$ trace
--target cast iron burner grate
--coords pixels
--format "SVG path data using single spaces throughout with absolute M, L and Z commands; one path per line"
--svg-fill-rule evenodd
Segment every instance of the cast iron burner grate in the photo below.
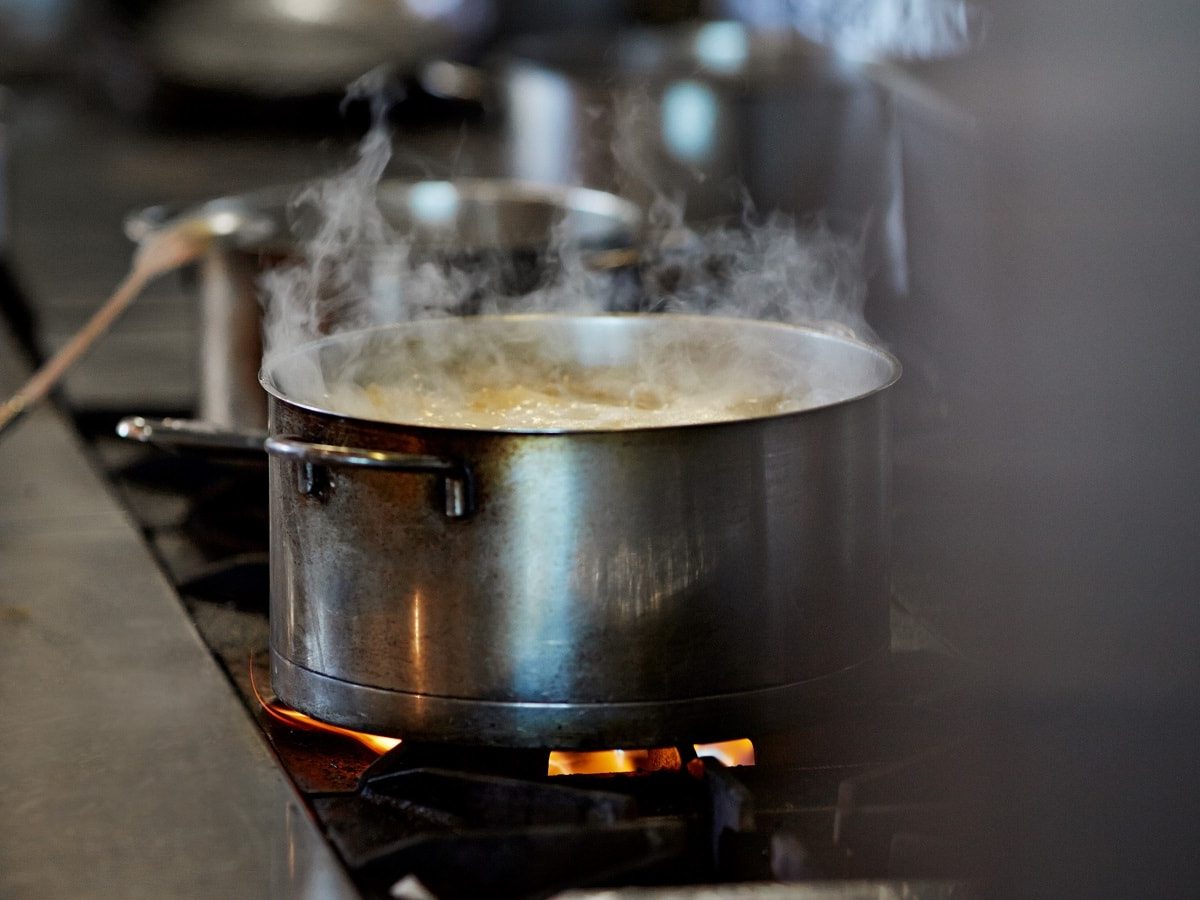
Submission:
M 710 757 L 674 770 L 635 774 L 546 776 L 547 753 L 402 745 L 366 769 L 355 791 L 311 797 L 310 802 L 366 896 L 384 898 L 401 879 L 415 879 L 435 897 L 550 897 L 564 889 L 775 882 L 820 882 L 886 878 L 906 879 L 915 896 L 966 896 L 963 880 L 978 863 L 978 849 L 964 839 L 961 824 L 973 803 L 961 784 L 948 796 L 941 784 L 946 758 L 963 752 L 961 745 L 886 766 L 766 766 L 726 768 Z

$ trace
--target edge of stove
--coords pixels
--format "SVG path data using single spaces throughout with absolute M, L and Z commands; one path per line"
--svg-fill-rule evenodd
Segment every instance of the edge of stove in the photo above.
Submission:
M 68 423 L 57 411 L 45 406 L 31 413 L 0 444 L 0 781 L 0 895 L 17 897 L 104 896 L 146 897 L 281 896 L 358 897 L 357 892 L 199 636 L 132 524 L 97 474 Z M 10 394 L 28 373 L 21 355 L 0 323 L 0 395 Z

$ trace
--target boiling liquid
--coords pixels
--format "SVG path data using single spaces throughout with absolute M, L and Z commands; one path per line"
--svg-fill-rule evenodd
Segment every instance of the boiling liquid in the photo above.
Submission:
M 801 408 L 804 392 L 775 384 L 750 384 L 735 374 L 727 378 L 711 377 L 689 385 L 665 372 L 654 383 L 643 380 L 638 372 L 622 368 L 597 368 L 535 375 L 500 371 L 477 370 L 464 377 L 429 384 L 428 378 L 413 376 L 398 383 L 369 382 L 363 385 L 345 385 L 330 392 L 330 406 L 354 417 L 435 427 L 499 430 L 609 430 L 671 426 L 733 420 L 772 415 Z

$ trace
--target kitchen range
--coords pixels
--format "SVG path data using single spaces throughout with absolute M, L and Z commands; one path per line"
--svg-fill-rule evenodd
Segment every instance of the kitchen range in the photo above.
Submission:
M 1134 709 L 1114 695 L 1066 702 L 992 665 L 963 619 L 994 614 L 999 647 L 1018 639 L 1004 633 L 997 614 L 977 599 L 1016 589 L 988 552 L 956 553 L 1012 448 L 944 444 L 958 421 L 959 387 L 943 380 L 970 351 L 940 342 L 954 329 L 904 296 L 941 296 L 962 273 L 934 264 L 940 246 L 971 251 L 975 224 L 958 217 L 973 185 L 968 152 L 972 123 L 909 75 L 885 69 L 886 99 L 854 93 L 836 141 L 806 145 L 809 161 L 829 156 L 871 174 L 847 179 L 841 170 L 823 171 L 829 192 L 791 202 L 882 213 L 861 232 L 869 276 L 860 299 L 890 350 L 830 319 L 816 327 L 722 315 L 663 314 L 639 292 L 690 287 L 691 246 L 658 243 L 652 259 L 632 235 L 641 227 L 587 160 L 543 178 L 587 183 L 597 191 L 538 187 L 493 178 L 537 161 L 509 120 L 459 125 L 457 107 L 400 106 L 395 170 L 377 194 L 408 230 L 442 224 L 452 189 L 451 259 L 442 247 L 413 263 L 377 253 L 371 288 L 387 296 L 405 266 L 471 272 L 470 315 L 332 330 L 318 322 L 317 338 L 268 355 L 261 377 L 256 294 L 258 267 L 280 274 L 295 249 L 265 211 L 295 192 L 282 186 L 331 173 L 353 154 L 357 133 L 322 142 L 268 122 L 203 136 L 205 129 L 146 128 L 47 85 L 22 83 L 0 112 L 0 396 L 9 396 L 118 281 L 131 252 L 120 224 L 140 240 L 183 215 L 221 216 L 242 243 L 218 243 L 196 265 L 155 282 L 56 394 L 0 440 L 0 896 L 947 898 L 1086 895 L 1187 884 L 1195 867 L 1168 826 L 1194 805 L 1188 705 L 1161 693 Z M 526 256 L 519 236 L 565 221 L 549 266 L 570 267 L 579 258 L 604 307 L 566 317 L 494 298 L 527 296 L 546 256 Z M 728 110 L 664 83 L 665 140 L 700 140 L 669 116 L 718 122 Z M 444 95 L 496 78 L 533 77 L 518 51 L 482 70 L 440 69 Z M 580 419 L 495 426 L 565 395 Z M 725 25 L 697 43 L 719 65 L 744 48 Z M 712 400 L 702 422 L 666 398 L 672 384 Z M 464 382 L 420 394 L 387 393 L 443 370 Z M 554 373 L 554 390 L 504 381 L 527 366 Z M 472 381 L 462 360 L 489 347 L 488 375 Z M 520 260 L 480 277 L 480 250 Z M 446 421 L 445 397 L 466 398 L 471 417 Z M 945 173 L 951 198 L 929 188 L 930 172 Z M 594 421 L 626 397 L 620 420 Z M 628 385 L 622 369 L 655 373 Z
M 83 795 L 79 843 L 71 848 L 52 840 L 35 853 L 7 841 L 6 876 L 18 894 L 120 883 L 133 895 L 204 891 L 288 896 L 551 896 L 573 886 L 582 897 L 602 888 L 680 885 L 671 896 L 702 896 L 702 884 L 759 883 L 748 896 L 973 896 L 965 881 L 978 873 L 980 848 L 969 842 L 961 825 L 990 788 L 973 771 L 975 702 L 961 666 L 941 652 L 910 650 L 879 659 L 870 679 L 789 700 L 796 719 L 785 729 L 711 745 L 566 752 L 395 739 L 324 725 L 274 700 L 269 649 L 265 467 L 242 461 L 156 453 L 113 437 L 111 416 L 91 413 L 81 419 L 90 460 L 49 413 L 38 413 L 23 427 L 25 439 L 67 444 L 57 465 L 78 467 L 78 475 L 54 481 L 57 490 L 86 489 L 99 509 L 84 532 L 33 516 L 5 523 L 11 533 L 99 548 L 88 554 L 95 573 L 66 574 L 67 559 L 52 563 L 54 573 L 29 573 L 58 583 L 91 577 L 96 583 L 61 601 L 109 607 L 89 614 L 84 633 L 72 626 L 84 612 L 69 606 L 59 627 L 42 635 L 42 616 L 29 605 L 6 606 L 6 615 L 28 609 L 22 631 L 38 635 L 30 651 L 45 658 L 47 640 L 87 645 L 95 654 L 133 653 L 133 660 L 112 659 L 77 673 L 91 687 L 83 710 L 72 676 L 27 692 L 42 708 L 47 703 L 68 711 L 81 741 L 119 742 L 93 717 L 104 716 L 114 725 L 141 718 L 132 747 L 120 741 L 127 765 L 105 758 L 91 768 L 118 796 Z M 36 787 L 34 827 L 57 833 L 56 805 L 79 803 L 78 786 Z M 136 861 L 113 858 L 113 843 L 90 829 L 122 829 L 119 842 L 150 842 Z M 5 485 L 42 485 L 44 475 L 25 466 L 9 472 Z M 97 462 L 136 531 L 95 479 Z M 91 614 L 120 619 L 116 634 L 93 625 Z M 92 693 L 111 687 L 119 709 L 106 708 Z M 963 779 L 952 791 L 942 781 L 949 761 Z M 143 791 L 147 808 L 130 803 L 125 791 Z M 163 853 L 193 855 L 164 866 Z M 291 783 L 272 777 L 270 758 Z M 193 627 L 212 656 L 191 639 Z M 38 503 L 55 502 L 39 487 Z M 134 693 L 127 679 L 146 679 Z

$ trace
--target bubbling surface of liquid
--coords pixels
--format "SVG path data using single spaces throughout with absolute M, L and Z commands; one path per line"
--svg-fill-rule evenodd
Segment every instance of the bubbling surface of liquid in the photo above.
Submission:
M 800 329 L 744 321 L 663 316 L 612 316 L 576 317 L 547 315 L 423 321 L 396 328 L 371 329 L 319 341 L 268 367 L 267 385 L 283 398 L 329 414 L 374 421 L 426 427 L 506 431 L 606 431 L 681 426 L 761 418 L 797 412 L 840 401 L 876 387 L 886 375 L 871 351 Z
M 669 380 L 655 384 L 644 381 L 633 371 L 609 367 L 592 371 L 558 372 L 517 377 L 505 370 L 473 372 L 467 381 L 431 385 L 416 377 L 401 383 L 370 382 L 364 385 L 344 385 L 329 394 L 334 407 L 358 418 L 434 427 L 498 430 L 613 430 L 671 426 L 733 420 L 777 414 L 802 405 L 797 392 L 738 384 L 712 385 L 702 393 L 694 393 Z

